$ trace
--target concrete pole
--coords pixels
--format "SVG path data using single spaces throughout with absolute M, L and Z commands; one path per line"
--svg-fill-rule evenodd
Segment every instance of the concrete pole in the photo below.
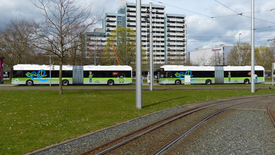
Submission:
M 141 0 L 136 0 L 136 108 L 138 109 L 142 109 L 142 74 L 142 70 L 141 65 L 142 61 L 141 52 Z
M 51 54 L 49 57 L 50 72 L 49 75 L 50 79 L 50 83 L 49 86 L 51 86 L 51 67 L 52 69 L 51 60 Z
M 96 50 L 95 49 L 96 45 L 95 42 L 96 44 L 95 33 L 94 36 L 94 65 L 96 65 Z
M 274 80 L 273 75 L 275 74 L 273 74 L 275 63 L 272 63 L 272 75 L 271 73 L 272 81 L 272 87 L 274 84 Z
M 252 12 L 252 28 L 251 32 L 252 32 L 251 38 L 252 36 L 251 41 L 251 92 L 254 93 L 255 91 L 255 65 L 254 67 L 255 61 L 255 36 L 254 37 L 255 33 L 254 35 L 255 31 L 254 24 L 255 24 L 254 17 L 254 0 L 252 0 L 252 10 L 251 8 Z
M 153 36 L 152 29 L 152 2 L 150 2 L 150 91 L 153 91 L 154 87 L 154 73 L 153 69 L 154 71 L 153 66 L 153 38 L 152 34 Z

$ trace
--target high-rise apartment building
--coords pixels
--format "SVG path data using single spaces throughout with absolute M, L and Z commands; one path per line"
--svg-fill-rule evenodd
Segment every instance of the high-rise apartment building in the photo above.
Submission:
M 186 30 L 185 15 L 165 14 L 165 6 L 152 4 L 152 13 L 153 47 L 153 54 L 154 64 L 182 64 L 186 62 Z M 136 3 L 126 3 L 125 5 L 120 7 L 117 13 L 106 13 L 102 23 L 102 29 L 95 29 L 95 32 L 86 33 L 86 56 L 92 58 L 96 50 L 100 48 L 104 48 L 106 44 L 106 37 L 111 34 L 111 31 L 115 30 L 118 26 L 127 27 L 136 30 Z M 147 52 L 146 56 L 149 57 L 149 53 L 150 17 L 150 8 L 149 4 L 143 4 L 141 7 L 141 26 L 142 44 L 142 48 Z

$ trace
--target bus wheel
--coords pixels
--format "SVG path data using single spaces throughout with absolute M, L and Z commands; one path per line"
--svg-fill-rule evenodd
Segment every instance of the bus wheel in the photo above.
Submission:
M 33 81 L 31 80 L 27 80 L 26 83 L 27 86 L 32 86 L 33 85 Z
M 208 85 L 212 84 L 212 81 L 209 79 L 208 78 L 205 82 L 205 84 L 209 84 Z
M 175 83 L 176 85 L 180 85 L 181 83 L 181 81 L 180 80 L 176 80 Z
M 249 82 L 250 84 L 249 79 L 245 79 L 244 82 L 244 84 L 249 84 Z
M 69 85 L 69 81 L 67 80 L 63 80 L 62 83 L 62 85 L 66 86 Z
M 114 85 L 114 81 L 112 80 L 108 80 L 107 84 L 111 86 L 112 85 Z

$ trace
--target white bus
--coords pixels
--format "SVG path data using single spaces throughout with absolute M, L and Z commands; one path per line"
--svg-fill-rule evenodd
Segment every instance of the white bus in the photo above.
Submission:
M 76 66 L 62 65 L 62 85 L 77 84 L 106 84 L 110 85 L 119 84 L 132 84 L 132 67 L 128 66 L 95 66 L 91 65 L 81 66 Z M 59 84 L 59 65 L 52 65 L 51 67 L 48 65 L 23 64 L 22 64 L 18 64 L 13 67 L 12 84 L 24 85 L 47 84 Z
M 217 83 L 221 84 L 226 83 L 243 83 L 247 84 L 250 83 L 251 79 L 251 67 L 249 66 L 193 66 L 173 65 L 165 65 L 160 67 L 160 68 L 157 72 L 158 83 L 161 84 L 181 84 L 185 82 L 185 75 L 189 75 L 191 84 L 208 84 Z M 260 83 L 265 81 L 265 71 L 263 67 L 261 66 L 255 66 L 255 81 L 256 83 Z

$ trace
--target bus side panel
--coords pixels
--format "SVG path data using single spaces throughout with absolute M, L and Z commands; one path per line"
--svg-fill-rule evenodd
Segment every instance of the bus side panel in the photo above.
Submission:
M 132 84 L 132 78 L 84 78 L 83 80 L 85 85 L 86 84 L 107 84 L 108 80 L 113 80 L 114 82 L 114 84 Z
M 20 85 L 26 84 L 27 79 L 28 80 L 32 80 L 28 78 L 23 78 L 17 77 L 19 78 L 12 78 L 12 80 L 11 84 Z
M 183 85 L 185 81 L 183 77 L 183 79 L 175 78 L 159 78 L 159 84 L 175 84 L 176 79 L 177 80 L 181 80 L 181 82 Z M 207 78 L 207 77 L 205 78 L 191 78 L 191 84 L 205 84 L 206 80 L 209 79 L 212 81 L 213 84 L 215 82 L 215 78 L 211 77 Z
M 175 82 L 176 80 L 180 80 L 181 79 L 175 78 L 159 78 L 159 84 L 175 84 Z M 185 82 L 181 80 L 181 82 L 181 83 Z
M 12 82 L 11 82 L 12 84 L 21 85 L 25 85 L 28 80 L 34 81 L 33 82 L 34 85 L 39 84 L 59 84 L 59 78 L 50 78 L 52 79 L 48 78 L 34 79 L 28 78 L 12 78 Z M 69 84 L 73 84 L 73 79 L 71 78 L 62 78 L 62 82 L 64 80 L 68 80 L 69 82 Z

